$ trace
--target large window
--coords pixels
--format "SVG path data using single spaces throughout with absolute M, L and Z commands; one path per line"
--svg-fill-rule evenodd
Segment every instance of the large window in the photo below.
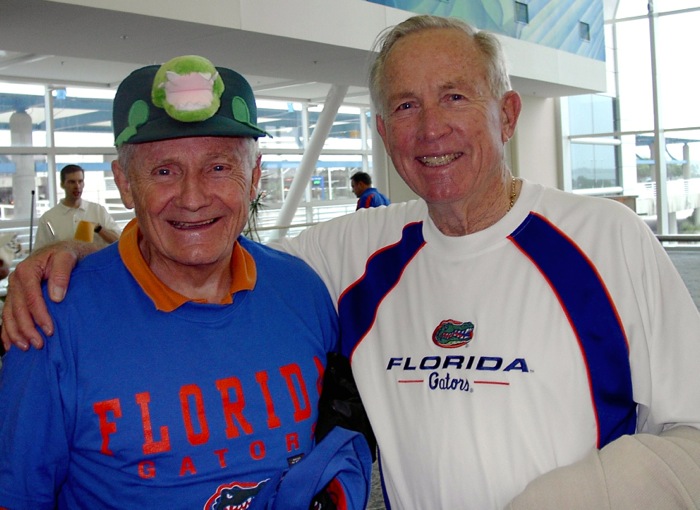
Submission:
M 571 143 L 570 147 L 571 161 L 572 190 L 601 189 L 612 189 L 620 186 L 620 176 L 617 163 L 619 151 L 619 146 L 616 138 L 610 135 L 615 131 L 615 102 L 614 98 L 601 95 L 585 95 L 571 97 L 568 102 L 569 112 L 569 132 L 571 136 Z
M 133 216 L 123 207 L 111 173 L 111 162 L 115 155 L 111 125 L 111 113 L 114 90 L 79 88 L 53 89 L 34 84 L 0 83 L 0 220 L 2 229 L 16 229 L 24 245 L 28 246 L 30 231 L 39 216 L 64 196 L 60 188 L 58 173 L 63 166 L 70 163 L 80 164 L 86 171 L 84 197 L 88 200 L 104 204 L 122 224 Z M 291 222 L 303 228 L 311 224 L 354 211 L 356 202 L 350 186 L 350 175 L 361 170 L 371 173 L 371 137 L 368 132 L 368 109 L 354 106 L 341 106 L 333 120 L 332 126 L 305 182 L 305 191 Z M 293 181 L 298 175 L 311 138 L 323 113 L 323 104 L 260 99 L 258 103 L 258 121 L 273 137 L 260 138 L 260 148 L 263 155 L 263 171 L 260 188 L 257 228 L 263 241 L 270 237 Z
M 700 22 L 700 0 L 669 0 L 650 2 L 651 13 L 647 9 L 647 3 L 634 0 L 620 0 L 615 18 L 606 21 L 606 37 L 608 72 L 608 91 L 604 94 L 570 97 L 562 104 L 566 123 L 565 135 L 570 157 L 568 162 L 571 190 L 586 193 L 630 196 L 638 214 L 647 217 L 660 234 L 700 231 L 698 209 L 700 201 L 700 102 L 695 100 L 700 73 L 692 58 L 692 50 L 700 45 L 700 34 L 696 28 Z

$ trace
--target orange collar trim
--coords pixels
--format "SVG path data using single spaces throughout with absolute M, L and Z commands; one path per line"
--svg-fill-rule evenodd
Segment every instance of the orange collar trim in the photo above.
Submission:
M 136 280 L 140 286 L 153 302 L 157 310 L 171 312 L 187 302 L 203 302 L 205 301 L 191 299 L 173 290 L 166 285 L 151 271 L 138 247 L 138 240 L 141 235 L 137 219 L 132 219 L 124 229 L 120 237 L 118 247 L 120 255 L 127 269 Z M 231 266 L 232 280 L 229 294 L 220 304 L 231 304 L 235 293 L 244 290 L 252 290 L 255 286 L 257 275 L 256 265 L 252 256 L 237 241 L 232 249 Z

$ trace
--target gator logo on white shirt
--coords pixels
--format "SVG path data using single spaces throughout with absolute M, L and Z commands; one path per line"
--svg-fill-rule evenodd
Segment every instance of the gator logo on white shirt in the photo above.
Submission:
M 433 343 L 438 346 L 444 348 L 456 348 L 465 346 L 472 340 L 474 333 L 474 324 L 471 322 L 461 322 L 450 319 L 442 321 L 436 328 L 433 333 L 432 338 Z

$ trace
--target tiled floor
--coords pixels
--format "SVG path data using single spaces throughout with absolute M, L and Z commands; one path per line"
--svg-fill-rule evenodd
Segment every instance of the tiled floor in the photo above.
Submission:
M 372 492 L 371 492 L 369 505 L 367 506 L 367 510 L 385 510 L 386 508 L 384 503 L 381 489 L 381 485 L 380 478 L 378 474 L 378 466 L 376 462 L 373 466 L 372 479 Z
M 680 249 L 668 249 L 667 252 L 681 275 L 690 293 L 699 309 L 700 309 L 700 250 Z

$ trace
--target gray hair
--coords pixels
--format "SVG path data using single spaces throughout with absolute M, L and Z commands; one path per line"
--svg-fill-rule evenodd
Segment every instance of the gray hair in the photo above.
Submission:
M 124 143 L 116 147 L 117 153 L 117 158 L 120 165 L 125 174 L 128 174 L 128 169 L 133 158 L 134 152 L 135 152 L 136 144 L 128 143 Z
M 428 15 L 416 15 L 393 27 L 388 28 L 381 32 L 374 43 L 373 48 L 378 54 L 370 68 L 369 83 L 371 99 L 380 116 L 385 114 L 384 80 L 384 68 L 388 57 L 395 43 L 407 35 L 433 29 L 452 29 L 464 32 L 474 43 L 483 56 L 487 67 L 488 81 L 489 88 L 494 97 L 499 98 L 511 89 L 511 85 L 504 53 L 500 42 L 494 34 L 480 30 L 458 19 Z

